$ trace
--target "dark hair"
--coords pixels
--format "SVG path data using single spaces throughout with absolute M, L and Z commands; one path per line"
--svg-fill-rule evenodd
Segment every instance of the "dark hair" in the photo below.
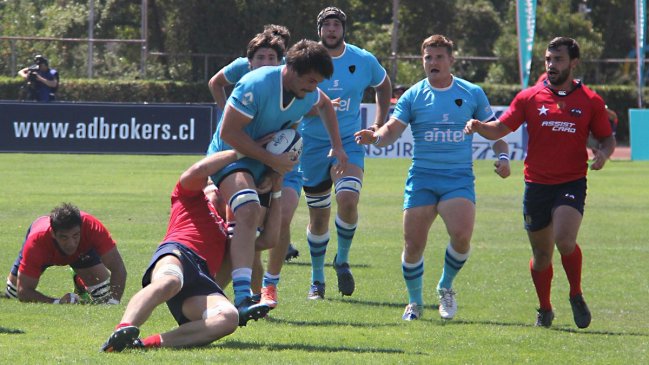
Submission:
M 427 38 L 422 42 L 421 49 L 423 55 L 425 48 L 430 47 L 442 47 L 447 49 L 448 54 L 452 56 L 454 45 L 453 41 L 442 35 L 436 34 L 437 35 L 432 35 Z
M 291 36 L 290 32 L 288 28 L 282 25 L 270 24 L 266 24 L 268 25 L 264 25 L 264 29 L 263 32 L 281 38 L 284 44 L 284 47 L 287 48 L 290 42 L 290 38 Z
M 579 45 L 576 40 L 568 37 L 556 37 L 549 42 L 547 49 L 550 50 L 556 50 L 562 46 L 566 46 L 568 50 L 569 58 L 572 59 L 576 59 L 580 58 L 580 50 Z
M 281 59 L 284 55 L 285 50 L 285 46 L 282 38 L 273 35 L 269 33 L 259 33 L 248 43 L 246 55 L 248 59 L 252 59 L 257 51 L 261 48 L 270 48 L 274 50 L 277 54 L 278 59 Z
M 293 70 L 300 76 L 312 71 L 316 72 L 323 76 L 324 78 L 329 79 L 333 73 L 333 66 L 332 59 L 325 47 L 315 41 L 304 39 L 291 46 L 286 55 L 286 65 Z
M 66 230 L 82 225 L 82 220 L 81 215 L 79 209 L 71 203 L 63 203 L 56 207 L 51 211 L 49 216 L 50 220 L 50 225 L 54 232 L 62 230 Z
M 335 18 L 339 20 L 342 24 L 344 34 L 346 27 L 346 22 L 347 18 L 345 13 L 340 9 L 336 7 L 327 7 L 320 12 L 317 17 L 317 32 L 320 36 L 320 31 L 323 24 L 325 20 L 331 18 Z

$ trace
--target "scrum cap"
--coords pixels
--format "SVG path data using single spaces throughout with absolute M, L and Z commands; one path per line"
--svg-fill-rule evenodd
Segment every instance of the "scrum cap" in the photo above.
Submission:
M 346 14 L 340 9 L 336 7 L 327 7 L 320 12 L 317 17 L 317 31 L 319 36 L 322 25 L 327 18 L 335 18 L 339 20 L 342 24 L 344 32 L 346 25 Z

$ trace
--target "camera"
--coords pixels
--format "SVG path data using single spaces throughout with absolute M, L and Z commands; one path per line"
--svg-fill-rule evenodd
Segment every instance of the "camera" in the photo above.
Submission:
M 37 76 L 39 69 L 39 65 L 37 64 L 35 64 L 28 67 L 28 76 L 27 80 L 30 82 L 35 82 L 37 78 Z

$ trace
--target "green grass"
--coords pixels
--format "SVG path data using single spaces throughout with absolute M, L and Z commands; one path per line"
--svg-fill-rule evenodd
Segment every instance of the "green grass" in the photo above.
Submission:
M 648 190 L 649 163 L 612 161 L 604 170 L 590 173 L 586 213 L 579 238 L 584 254 L 583 287 L 594 318 L 590 328 L 580 331 L 575 327 L 567 298 L 568 284 L 556 254 L 553 296 L 556 318 L 552 329 L 533 328 L 537 300 L 528 271 L 530 251 L 521 218 L 522 164 L 514 161 L 512 177 L 503 181 L 494 174 L 490 161 L 476 161 L 478 207 L 472 256 L 455 281 L 459 305 L 458 317 L 447 323 L 438 318 L 433 290 L 440 275 L 447 236 L 441 220 L 433 224 L 426 252 L 425 293 L 426 309 L 422 320 L 407 324 L 400 319 L 407 297 L 400 269 L 402 192 L 409 160 L 369 159 L 360 210 L 360 223 L 350 257 L 358 288 L 352 297 L 341 298 L 336 292 L 335 275 L 331 266 L 326 267 L 328 289 L 326 301 L 310 302 L 306 300 L 310 274 L 304 233 L 308 215 L 302 201 L 294 222 L 293 239 L 302 253 L 298 260 L 284 267 L 279 291 L 280 305 L 267 320 L 256 321 L 206 348 L 106 354 L 97 351 L 121 317 L 126 301 L 138 290 L 140 278 L 151 255 L 165 231 L 169 209 L 169 194 L 180 173 L 199 156 L 131 156 L 0 154 L 0 270 L 8 271 L 21 245 L 27 227 L 36 216 L 45 214 L 61 201 L 70 201 L 103 220 L 116 239 L 129 271 L 124 303 L 117 306 L 60 306 L 0 300 L 0 363 L 29 364 L 72 363 L 264 363 L 395 364 L 399 363 L 498 364 L 612 364 L 649 363 L 649 337 L 647 300 L 649 291 L 649 235 Z M 47 294 L 59 296 L 73 288 L 68 271 L 63 268 L 49 268 L 38 287 Z M 167 330 L 176 325 L 163 304 L 141 329 L 144 335 Z M 331 263 L 336 246 L 333 239 L 326 261 Z

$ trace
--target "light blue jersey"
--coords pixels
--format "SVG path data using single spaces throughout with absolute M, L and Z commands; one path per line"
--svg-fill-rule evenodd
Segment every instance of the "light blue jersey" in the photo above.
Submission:
M 249 62 L 247 57 L 239 57 L 226 66 L 224 68 L 224 75 L 229 84 L 235 84 L 245 75 L 251 71 Z
M 330 79 L 326 79 L 317 86 L 331 99 L 341 98 L 340 105 L 336 110 L 341 139 L 352 138 L 354 133 L 361 129 L 361 122 L 360 107 L 365 89 L 369 87 L 375 87 L 381 84 L 387 75 L 385 70 L 371 53 L 347 43 L 343 54 L 333 58 L 334 72 Z M 316 117 L 306 117 L 301 126 L 301 133 L 305 140 L 312 139 L 329 142 L 329 136 L 320 118 Z
M 392 116 L 402 123 L 411 126 L 414 143 L 412 169 L 441 169 L 472 168 L 472 135 L 467 135 L 462 131 L 467 121 L 474 118 L 483 122 L 491 120 L 495 115 L 483 90 L 478 86 L 453 76 L 453 82 L 449 87 L 442 89 L 433 88 L 427 79 L 420 81 L 404 93 L 398 101 Z
M 227 104 L 246 116 L 252 119 L 243 130 L 254 140 L 282 129 L 288 128 L 301 121 L 303 117 L 313 106 L 319 102 L 319 89 L 307 94 L 303 99 L 293 98 L 289 105 L 283 107 L 282 94 L 283 96 L 282 70 L 287 66 L 268 66 L 249 72 L 237 83 L 232 93 L 228 99 Z M 223 117 L 222 115 L 208 150 L 208 154 L 233 148 L 219 138 Z

